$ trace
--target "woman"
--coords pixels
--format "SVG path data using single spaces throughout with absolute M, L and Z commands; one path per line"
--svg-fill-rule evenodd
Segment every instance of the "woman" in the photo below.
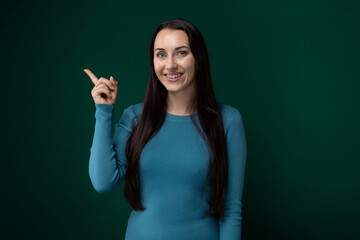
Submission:
M 205 42 L 199 30 L 191 23 L 183 19 L 175 19 L 159 24 L 152 37 L 149 50 L 151 71 L 143 103 L 134 104 L 125 109 L 112 138 L 111 123 L 117 94 L 118 84 L 112 76 L 109 80 L 102 78 L 98 79 L 90 70 L 84 69 L 95 85 L 91 93 L 96 107 L 95 120 L 95 129 L 89 164 L 89 172 L 92 183 L 96 191 L 103 194 L 110 191 L 124 178 L 124 194 L 133 209 L 129 219 L 125 239 L 185 239 L 208 240 L 241 239 L 242 197 L 246 158 L 246 141 L 242 118 L 238 110 L 231 106 L 217 102 L 211 82 L 209 60 Z

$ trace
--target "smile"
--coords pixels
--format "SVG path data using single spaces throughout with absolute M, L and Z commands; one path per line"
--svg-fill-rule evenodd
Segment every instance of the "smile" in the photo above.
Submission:
M 175 81 L 179 80 L 182 76 L 184 74 L 180 73 L 182 74 L 172 75 L 168 75 L 166 74 L 164 75 L 167 80 L 170 81 Z

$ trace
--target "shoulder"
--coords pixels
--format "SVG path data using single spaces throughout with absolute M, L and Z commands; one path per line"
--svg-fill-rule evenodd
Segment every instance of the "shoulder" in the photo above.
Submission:
M 142 111 L 143 106 L 143 102 L 135 104 L 134 104 L 127 107 L 124 111 L 124 113 L 126 113 L 136 115 L 140 115 Z
M 127 130 L 130 131 L 132 130 L 133 125 L 136 125 L 140 117 L 140 115 L 142 111 L 143 103 L 141 103 L 143 102 L 131 105 L 124 109 L 124 111 L 118 123 L 117 124 L 121 126 Z
M 219 103 L 220 112 L 221 112 L 223 120 L 224 128 L 225 133 L 229 127 L 234 124 L 238 124 L 243 125 L 243 121 L 242 116 L 239 110 L 236 108 L 230 105 L 222 103 Z
M 219 103 L 220 110 L 223 118 L 223 121 L 226 122 L 230 121 L 235 117 L 241 117 L 241 115 L 240 111 L 236 108 L 230 105 L 222 103 Z

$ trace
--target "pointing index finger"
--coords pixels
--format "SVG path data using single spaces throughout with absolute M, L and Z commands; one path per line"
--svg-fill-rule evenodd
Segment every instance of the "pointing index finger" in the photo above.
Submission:
M 88 69 L 84 69 L 84 71 L 90 78 L 94 84 L 95 86 L 98 81 L 98 78 Z

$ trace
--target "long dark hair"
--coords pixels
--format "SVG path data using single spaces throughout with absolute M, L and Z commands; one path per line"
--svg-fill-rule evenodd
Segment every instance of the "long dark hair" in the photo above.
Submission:
M 209 152 L 209 168 L 207 176 L 207 182 L 211 180 L 212 187 L 210 207 L 206 215 L 207 216 L 211 215 L 217 218 L 223 217 L 225 199 L 227 186 L 227 148 L 222 117 L 220 110 L 219 104 L 216 99 L 211 80 L 209 57 L 205 41 L 199 30 L 191 23 L 184 19 L 175 19 L 170 21 L 165 21 L 158 26 L 152 36 L 149 49 L 149 57 L 151 66 L 151 70 L 144 99 L 143 108 L 138 123 L 133 125 L 133 130 L 126 144 L 126 154 L 128 165 L 124 185 L 124 193 L 126 198 L 134 210 L 145 210 L 141 202 L 140 189 L 139 163 L 141 153 L 147 142 L 156 135 L 164 122 L 166 116 L 167 102 L 167 91 L 157 77 L 154 68 L 153 57 L 154 59 L 154 42 L 157 35 L 162 29 L 182 30 L 187 33 L 189 41 L 190 48 L 195 59 L 195 95 L 189 107 L 193 111 L 197 111 L 201 126 L 206 136 L 201 131 L 199 127 L 196 123 L 194 115 L 191 115 L 192 122 L 194 123 L 199 133 L 207 144 Z

